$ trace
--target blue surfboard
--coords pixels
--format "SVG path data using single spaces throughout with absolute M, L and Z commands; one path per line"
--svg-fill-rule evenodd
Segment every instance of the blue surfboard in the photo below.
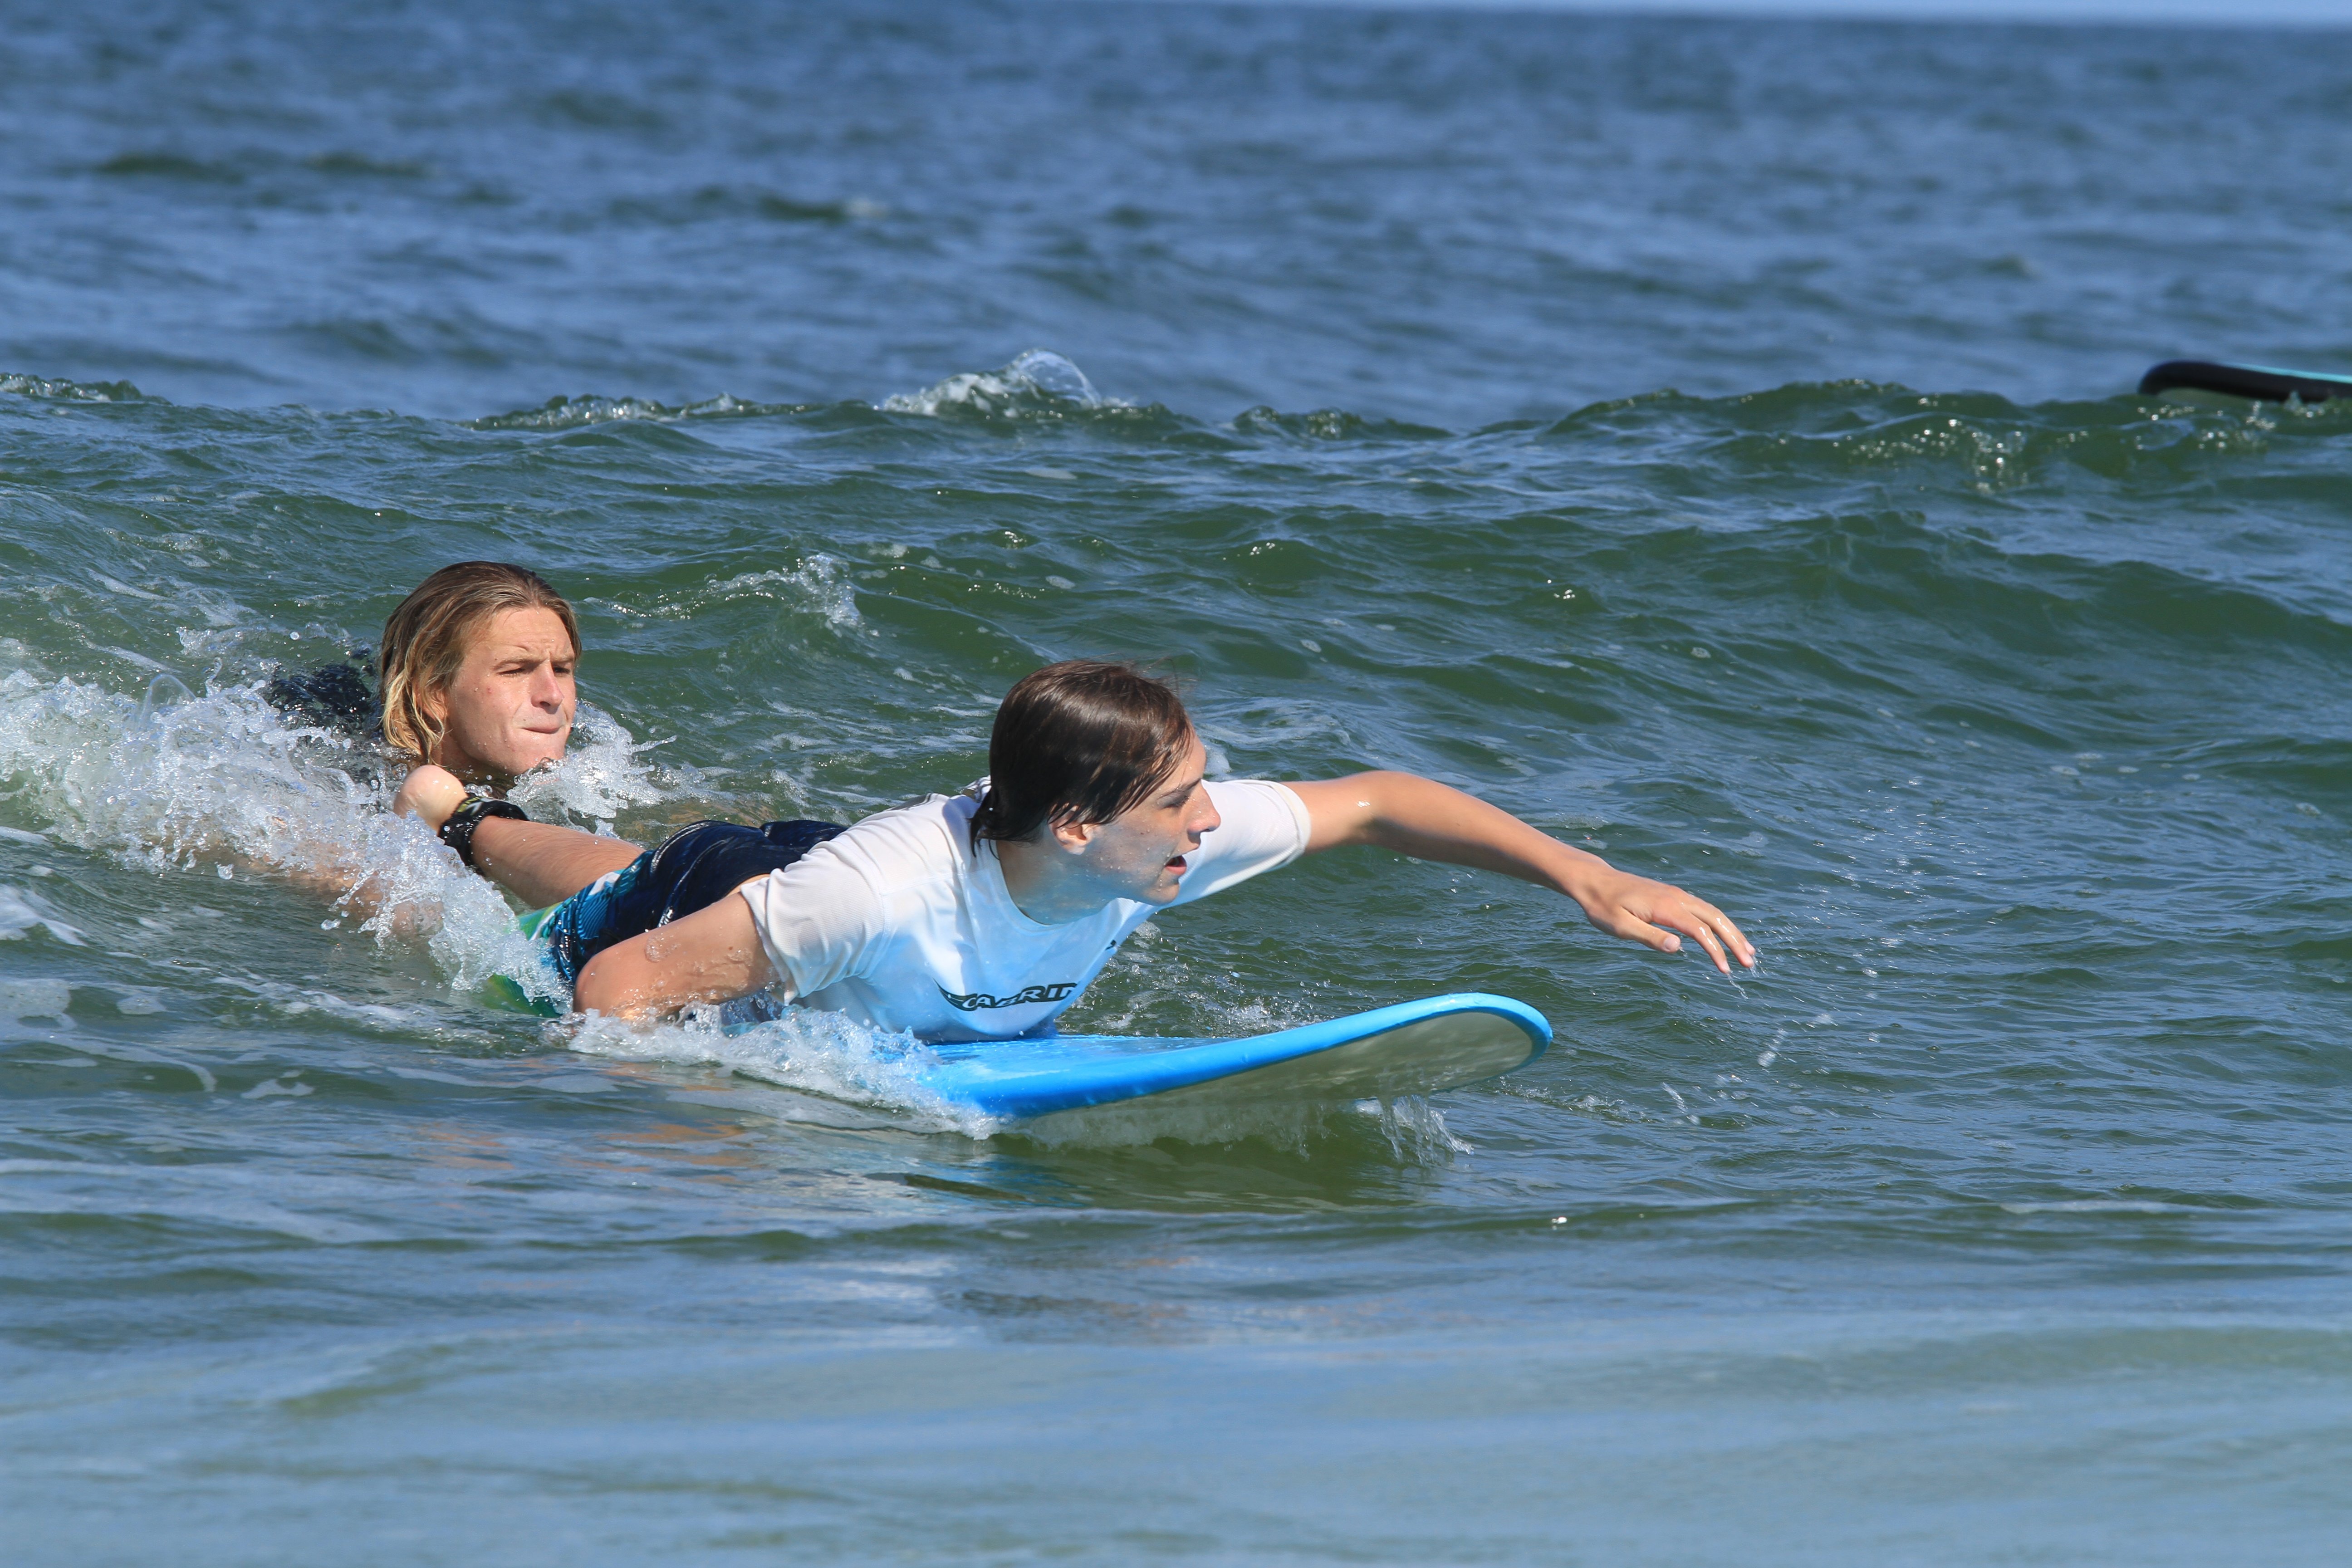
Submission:
M 1553 1034 L 1544 1016 L 1524 1004 L 1500 995 L 1469 993 L 1433 997 L 1260 1036 L 1227 1038 L 1076 1036 L 931 1046 L 932 1063 L 916 1069 L 920 1082 L 944 1099 L 996 1119 L 1021 1120 L 1150 1098 L 1155 1106 L 1306 1104 L 1425 1095 L 1489 1079 L 1524 1066 L 1543 1053 Z

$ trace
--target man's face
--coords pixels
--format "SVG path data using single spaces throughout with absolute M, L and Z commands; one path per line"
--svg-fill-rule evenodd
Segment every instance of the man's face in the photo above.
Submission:
M 472 639 L 457 674 L 446 692 L 425 694 L 421 706 L 444 719 L 446 730 L 431 760 L 465 777 L 488 772 L 515 776 L 564 755 L 576 706 L 573 647 L 561 618 L 551 610 L 536 607 L 502 611 L 488 618 Z
M 1177 897 L 1185 870 L 1184 857 L 1199 847 L 1205 834 L 1217 828 L 1221 820 L 1204 787 L 1205 747 L 1194 737 L 1177 769 L 1150 796 L 1107 823 L 1055 826 L 1051 837 L 1076 858 L 1087 879 L 1107 902 L 1115 897 L 1165 906 Z

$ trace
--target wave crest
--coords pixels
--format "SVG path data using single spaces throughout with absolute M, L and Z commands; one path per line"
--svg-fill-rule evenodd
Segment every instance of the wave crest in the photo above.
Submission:
M 37 399 L 85 403 L 159 403 L 164 400 L 150 397 L 130 382 L 77 383 L 69 380 L 44 378 L 19 373 L 0 373 L 0 392 Z
M 1909 468 L 1957 472 L 1978 493 L 2006 492 L 2074 468 L 2105 479 L 2209 479 L 2213 460 L 2260 457 L 2283 441 L 2339 438 L 2352 417 L 2352 407 L 2260 405 L 2219 409 L 2133 395 L 2022 405 L 1982 392 L 1924 393 L 1895 384 L 1849 381 L 1796 384 L 1728 397 L 1697 398 L 1669 390 L 1588 405 L 1546 426 L 1494 426 L 1489 433 L 1528 427 L 1538 441 L 1617 442 L 1682 459 L 1703 457 L 1743 476 L 1781 475 L 1838 479 Z
M 0 680 L 0 807 L 49 839 L 161 875 L 209 873 L 229 880 L 258 871 L 312 889 L 334 913 L 386 943 L 421 939 L 453 987 L 468 991 L 503 975 L 533 995 L 559 1000 L 563 994 L 496 889 L 467 871 L 423 824 L 387 812 L 392 780 L 375 746 L 344 733 L 291 721 L 266 700 L 259 681 L 192 694 L 173 677 L 159 674 L 142 700 L 68 678 L 47 679 L 21 667 Z M 628 771 L 634 743 L 597 742 L 535 785 L 548 795 L 593 806 L 621 798 L 646 798 L 653 786 L 642 769 Z
M 1030 349 L 994 372 L 958 373 L 918 393 L 891 395 L 879 405 L 884 412 L 934 416 L 961 414 L 1003 418 L 1060 417 L 1108 408 L 1131 408 L 1132 404 L 1102 396 L 1074 362 L 1047 349 Z
M 1245 410 L 1233 418 L 1234 428 L 1241 434 L 1306 441 L 1330 442 L 1382 440 L 1421 442 L 1447 439 L 1452 433 L 1441 428 L 1360 415 L 1348 410 L 1326 407 L 1303 414 L 1286 414 L 1263 404 Z
M 799 404 L 770 404 L 748 401 L 723 393 L 711 398 L 678 406 L 634 396 L 608 397 L 601 395 L 555 396 L 538 407 L 510 411 L 464 422 L 467 428 L 487 431 L 509 430 L 563 431 L 597 424 L 625 421 L 675 423 L 709 419 L 758 417 L 807 413 L 818 405 Z

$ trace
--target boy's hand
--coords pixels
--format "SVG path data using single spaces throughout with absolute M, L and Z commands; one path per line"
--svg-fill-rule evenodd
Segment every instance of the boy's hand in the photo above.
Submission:
M 1602 931 L 1670 953 L 1681 951 L 1681 933 L 1697 939 L 1719 972 L 1730 973 L 1728 957 L 1737 957 L 1745 967 L 1754 968 L 1757 951 L 1736 925 L 1715 906 L 1676 887 L 1605 867 L 1580 879 L 1572 892 L 1590 922 Z

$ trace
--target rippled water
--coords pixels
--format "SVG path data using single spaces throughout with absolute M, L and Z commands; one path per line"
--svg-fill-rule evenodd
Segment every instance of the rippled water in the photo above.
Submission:
M 0 1487 L 14 1551 L 47 1562 L 2330 1562 L 2346 1526 L 2347 885 L 2349 410 L 2194 410 L 2125 395 L 2147 362 L 2192 353 L 2346 369 L 2352 342 L 2336 244 L 2352 132 L 2352 37 L 1137 7 L 391 11 L 358 22 L 238 6 L 13 13 L 0 73 Z M 1231 1033 L 1474 987 L 1543 1008 L 1561 1044 L 1528 1071 L 1398 1113 L 1034 1132 L 958 1121 L 844 1030 L 578 1032 L 481 1006 L 474 984 L 519 963 L 499 900 L 382 811 L 376 759 L 268 708 L 260 684 L 365 641 L 425 570 L 478 553 L 539 565 L 583 610 L 587 740 L 532 810 L 645 837 L 701 815 L 851 816 L 976 774 L 994 697 L 1037 661 L 1092 651 L 1166 657 L 1232 769 L 1296 778 L 1377 764 L 1428 772 L 1726 906 L 1765 950 L 1753 978 L 1611 944 L 1532 889 L 1378 856 L 1327 857 L 1154 922 L 1073 1018 L 1112 1032 Z M 373 924 L 336 890 L 366 869 L 443 917 Z

